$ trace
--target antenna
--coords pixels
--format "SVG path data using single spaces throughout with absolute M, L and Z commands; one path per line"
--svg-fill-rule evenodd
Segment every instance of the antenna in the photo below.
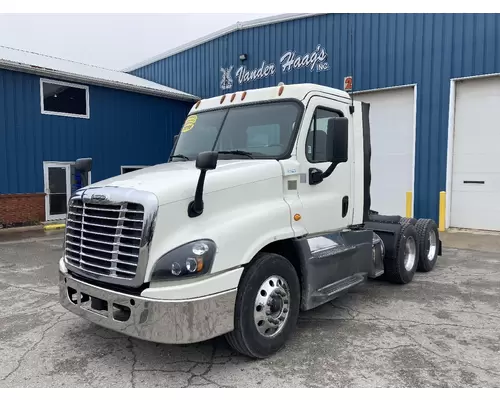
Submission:
M 350 33 L 351 44 L 350 48 L 351 56 L 351 80 L 352 78 L 351 87 L 351 105 L 349 108 L 351 114 L 353 114 L 355 109 L 354 106 L 353 91 L 354 93 L 354 69 L 355 71 L 354 64 L 355 55 L 354 50 L 354 28 L 353 30 L 354 21 L 353 23 L 355 16 L 353 15 L 350 17 L 352 18 L 351 22 Z

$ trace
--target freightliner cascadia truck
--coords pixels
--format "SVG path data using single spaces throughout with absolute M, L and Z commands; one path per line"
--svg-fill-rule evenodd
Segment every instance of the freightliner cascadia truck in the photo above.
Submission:
M 355 101 L 344 91 L 312 84 L 280 85 L 273 87 L 226 94 L 196 102 L 175 141 L 167 162 L 91 184 L 75 192 L 69 200 L 63 254 L 59 262 L 60 302 L 70 311 L 96 324 L 130 336 L 158 343 L 183 344 L 199 342 L 223 335 L 235 351 L 253 358 L 265 358 L 280 350 L 294 331 L 300 311 L 310 310 L 328 302 L 369 279 L 382 279 L 399 284 L 411 283 L 416 271 L 429 272 L 435 267 L 442 246 L 434 220 L 406 218 L 396 215 L 381 215 L 370 209 L 371 160 L 369 104 Z M 92 159 L 78 159 L 75 168 L 85 173 L 91 169 Z

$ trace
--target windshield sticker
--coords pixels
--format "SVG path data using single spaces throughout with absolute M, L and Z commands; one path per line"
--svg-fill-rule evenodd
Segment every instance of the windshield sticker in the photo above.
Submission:
M 181 133 L 184 133 L 189 131 L 193 129 L 197 120 L 197 115 L 191 115 L 193 116 L 189 116 L 186 120 L 181 131 Z

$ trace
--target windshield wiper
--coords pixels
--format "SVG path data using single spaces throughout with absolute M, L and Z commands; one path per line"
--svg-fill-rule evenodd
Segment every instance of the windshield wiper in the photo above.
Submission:
M 219 154 L 227 154 L 242 155 L 246 156 L 252 159 L 254 158 L 252 154 L 252 153 L 246 151 L 240 150 L 229 150 L 225 151 L 218 151 Z
M 181 158 L 187 161 L 191 160 L 186 156 L 181 154 L 175 154 L 177 155 L 172 155 L 170 158 L 170 159 L 175 158 Z

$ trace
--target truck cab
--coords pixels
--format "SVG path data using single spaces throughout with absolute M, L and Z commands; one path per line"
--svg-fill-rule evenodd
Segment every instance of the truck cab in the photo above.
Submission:
M 267 357 L 281 349 L 293 331 L 300 311 L 312 309 L 331 300 L 368 279 L 383 278 L 396 283 L 409 283 L 417 270 L 428 272 L 433 269 L 442 248 L 435 221 L 379 215 L 370 209 L 370 149 L 369 105 L 352 100 L 347 92 L 312 84 L 282 85 L 274 87 L 232 93 L 198 101 L 192 108 L 176 140 L 168 162 L 92 184 L 75 192 L 69 201 L 63 257 L 59 261 L 60 303 L 72 312 L 97 324 L 134 337 L 161 343 L 194 343 L 225 335 L 233 349 L 254 358 Z M 78 166 L 83 171 L 90 168 L 88 162 Z

